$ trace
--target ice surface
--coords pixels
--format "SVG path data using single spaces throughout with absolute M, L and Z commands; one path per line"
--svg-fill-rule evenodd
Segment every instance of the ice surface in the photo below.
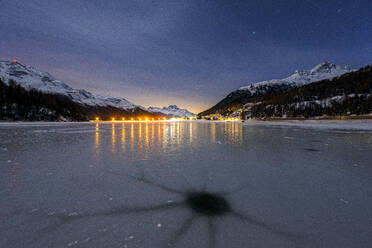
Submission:
M 367 130 L 362 132 L 348 128 L 304 128 L 300 125 L 275 126 L 259 123 L 217 122 L 190 121 L 184 122 L 106 124 L 82 123 L 0 123 L 0 247 L 129 247 L 206 247 L 210 248 L 273 247 L 357 247 L 364 248 L 372 243 L 372 197 L 372 158 L 370 154 L 372 147 L 372 132 Z

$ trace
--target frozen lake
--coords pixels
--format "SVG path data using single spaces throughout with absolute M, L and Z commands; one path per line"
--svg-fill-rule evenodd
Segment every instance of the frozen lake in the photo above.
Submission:
M 74 123 L 50 123 L 0 124 L 0 246 L 5 248 L 82 247 L 138 248 L 175 247 L 239 248 L 246 247 L 306 247 L 363 248 L 372 247 L 372 131 L 317 129 L 293 127 L 254 125 L 243 125 L 237 122 L 190 122 L 133 123 Z

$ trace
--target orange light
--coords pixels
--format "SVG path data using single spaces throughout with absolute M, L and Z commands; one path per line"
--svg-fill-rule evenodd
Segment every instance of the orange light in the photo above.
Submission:
M 163 116 L 163 120 L 166 120 L 165 116 L 164 118 Z
M 123 116 L 122 121 L 125 121 L 125 118 Z
M 11 61 L 14 63 L 17 63 L 17 60 L 15 59 Z
M 132 121 L 135 119 L 132 117 L 131 120 Z
M 112 121 L 115 121 L 115 118 L 113 116 Z
M 154 118 L 152 118 L 152 121 L 154 121 Z
M 94 118 L 96 119 L 97 122 L 99 119 L 99 117 Z
M 141 118 L 139 118 L 139 121 L 141 121 Z
M 148 121 L 148 117 L 146 117 L 145 120 Z

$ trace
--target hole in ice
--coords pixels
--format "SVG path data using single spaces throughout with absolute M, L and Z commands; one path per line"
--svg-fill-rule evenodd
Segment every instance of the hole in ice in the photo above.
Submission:
M 214 216 L 223 215 L 231 211 L 231 209 L 230 205 L 226 199 L 216 194 L 205 192 L 190 192 L 192 193 L 187 193 L 185 202 L 187 206 L 191 208 L 194 212 L 208 216 L 212 217 Z
M 320 150 L 312 148 L 305 148 L 306 151 L 315 152 L 319 152 Z

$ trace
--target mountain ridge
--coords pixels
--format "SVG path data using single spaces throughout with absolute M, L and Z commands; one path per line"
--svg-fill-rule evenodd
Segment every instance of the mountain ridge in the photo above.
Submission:
M 346 73 L 354 71 L 346 66 L 344 67 L 326 61 L 317 65 L 309 70 L 297 70 L 289 76 L 285 78 L 281 79 L 276 79 L 266 80 L 258 82 L 253 83 L 247 86 L 243 86 L 238 89 L 243 90 L 249 90 L 253 89 L 257 86 L 265 85 L 280 84 L 286 84 L 300 86 L 311 82 L 320 81 L 324 79 L 327 79 L 339 76 Z
M 148 111 L 153 112 L 159 112 L 164 114 L 168 116 L 177 117 L 193 117 L 197 115 L 191 112 L 186 109 L 181 109 L 176 106 L 178 105 L 170 105 L 167 107 L 160 108 L 158 107 L 153 107 L 151 106 L 147 108 Z
M 257 82 L 255 82 L 249 85 L 240 87 L 234 91 L 233 91 L 215 105 L 208 109 L 198 114 L 200 116 L 204 116 L 212 114 L 226 114 L 234 112 L 236 110 L 236 106 L 241 106 L 247 103 L 252 97 L 256 97 L 261 95 L 270 94 L 282 93 L 294 88 L 314 82 L 337 77 L 354 70 L 347 67 L 343 67 L 329 62 L 323 62 L 308 70 L 297 70 L 286 78 L 280 79 L 274 79 Z
M 80 104 L 91 106 L 97 106 L 104 107 L 108 106 L 127 110 L 131 110 L 137 108 L 141 108 L 145 110 L 142 106 L 136 105 L 130 102 L 124 98 L 104 96 L 92 93 L 83 89 L 75 89 L 64 83 L 54 78 L 50 73 L 37 70 L 31 66 L 27 66 L 15 61 L 0 61 L 0 78 L 6 83 L 13 79 L 18 84 L 28 90 L 35 89 L 45 93 L 48 93 L 64 95 L 68 97 L 73 101 Z
M 112 118 L 123 118 L 147 116 L 150 117 L 164 117 L 165 114 L 149 112 L 144 107 L 134 104 L 123 98 L 108 97 L 95 94 L 83 89 L 74 89 L 68 85 L 56 79 L 50 73 L 39 71 L 30 66 L 26 66 L 16 61 L 0 61 L 0 119 L 13 120 L 46 120 L 53 121 L 57 120 L 80 121 L 87 121 L 98 117 L 103 120 L 109 120 Z
M 357 70 L 353 71 L 331 79 L 326 79 L 297 87 L 282 93 L 276 94 L 269 94 L 258 97 L 251 102 L 244 105 L 241 109 L 235 112 L 243 119 L 254 118 L 314 118 L 324 116 L 358 116 L 363 115 L 368 116 L 372 116 L 372 66 L 367 66 Z

